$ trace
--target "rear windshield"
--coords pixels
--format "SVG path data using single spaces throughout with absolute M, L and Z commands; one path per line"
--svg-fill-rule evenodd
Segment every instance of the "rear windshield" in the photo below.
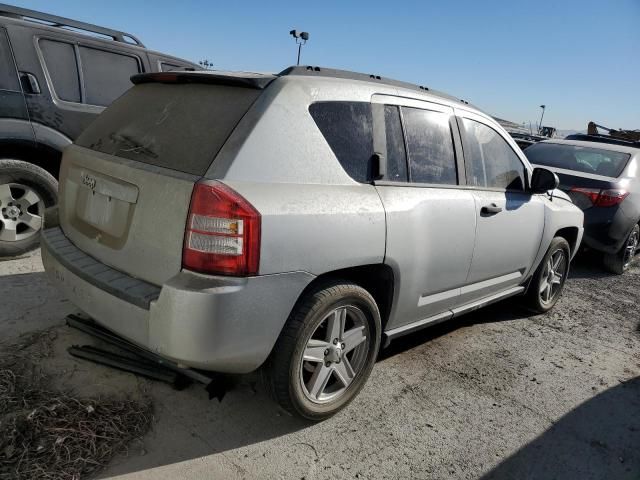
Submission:
M 622 173 L 630 158 L 630 154 L 602 149 L 564 144 L 544 143 L 537 143 L 523 151 L 531 163 L 541 165 L 612 177 L 617 177 Z
M 217 85 L 145 83 L 132 88 L 109 107 L 86 129 L 76 141 L 78 145 L 108 154 L 196 175 L 203 175 L 235 127 L 259 95 L 261 90 Z

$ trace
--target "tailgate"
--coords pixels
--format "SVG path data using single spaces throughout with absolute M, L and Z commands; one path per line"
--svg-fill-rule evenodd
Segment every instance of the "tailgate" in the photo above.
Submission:
M 84 252 L 119 271 L 159 286 L 181 270 L 184 231 L 194 183 L 203 176 L 237 124 L 260 94 L 259 89 L 236 85 L 237 79 L 229 80 L 232 85 L 193 83 L 204 81 L 223 81 L 206 75 L 174 74 L 162 76 L 144 76 L 137 80 L 143 83 L 136 85 L 104 111 L 65 152 L 60 173 L 60 209 L 61 225 L 68 238 Z
M 191 193 L 197 177 L 141 164 L 73 145 L 66 150 L 60 174 L 60 218 L 61 226 L 67 237 L 78 247 L 103 263 L 137 278 L 160 285 L 180 271 L 183 240 Z

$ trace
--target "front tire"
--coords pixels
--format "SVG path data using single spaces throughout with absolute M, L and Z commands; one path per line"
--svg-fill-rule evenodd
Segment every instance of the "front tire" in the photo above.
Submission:
M 58 183 L 54 177 L 42 168 L 27 162 L 10 159 L 0 159 L 0 258 L 18 256 L 36 248 L 39 244 L 40 232 L 44 225 L 44 218 L 45 210 L 56 205 L 58 198 L 57 193 Z
M 281 406 L 291 413 L 312 421 L 320 421 L 333 415 L 350 403 L 364 386 L 374 365 L 380 345 L 381 331 L 381 318 L 376 302 L 368 292 L 359 286 L 346 282 L 333 282 L 319 287 L 311 291 L 298 301 L 284 327 L 266 366 L 266 372 L 272 395 Z
M 603 259 L 605 268 L 611 272 L 620 275 L 627 271 L 630 267 L 633 261 L 640 242 L 640 226 L 636 224 L 629 234 L 620 250 L 613 254 L 605 254 Z
M 570 254 L 570 247 L 567 241 L 561 237 L 555 237 L 552 241 L 546 254 L 534 275 L 529 286 L 526 296 L 527 303 L 530 309 L 537 313 L 545 313 L 552 309 L 559 299 L 569 272 Z

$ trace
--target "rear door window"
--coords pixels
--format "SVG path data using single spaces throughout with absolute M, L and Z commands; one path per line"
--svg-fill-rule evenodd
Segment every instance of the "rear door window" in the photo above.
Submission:
M 40 39 L 39 44 L 44 60 L 53 88 L 55 94 L 60 100 L 77 103 L 81 102 L 81 95 L 79 73 L 77 61 L 74 46 L 69 43 L 44 39 Z
M 78 145 L 108 154 L 196 175 L 204 175 L 220 149 L 243 116 L 260 94 L 261 90 L 220 85 L 143 83 L 132 88 L 107 108 L 81 135 L 76 141 Z
M 523 191 L 525 187 L 525 167 L 518 156 L 504 138 L 491 128 L 479 122 L 465 118 L 463 119 L 465 143 L 465 158 L 467 173 L 467 181 L 470 185 L 487 188 Z
M 387 179 L 393 181 L 408 181 L 406 151 L 399 107 L 390 105 L 385 105 L 385 124 L 386 136 L 387 158 Z
M 38 41 L 44 61 L 44 66 L 47 71 L 56 97 L 63 101 L 100 106 L 107 106 L 132 86 L 130 77 L 142 71 L 140 61 L 138 57 L 103 50 L 81 45 L 77 46 L 70 43 L 43 38 Z
M 457 185 L 457 173 L 455 153 L 451 129 L 449 122 L 450 115 L 445 113 L 414 108 L 402 107 L 402 114 L 404 123 L 411 181 L 418 183 Z
M 85 103 L 92 105 L 106 106 L 133 86 L 130 80 L 131 76 L 141 72 L 139 60 L 135 57 L 88 47 L 80 46 L 79 50 L 86 96 Z
M 14 62 L 6 31 L 4 28 L 0 28 L 0 90 L 20 91 L 20 87 Z
M 373 145 L 373 126 L 371 104 L 367 102 L 318 102 L 310 105 L 309 111 L 319 129 L 345 171 L 355 180 L 359 182 L 366 182 L 372 179 L 372 164 L 371 159 L 374 152 Z

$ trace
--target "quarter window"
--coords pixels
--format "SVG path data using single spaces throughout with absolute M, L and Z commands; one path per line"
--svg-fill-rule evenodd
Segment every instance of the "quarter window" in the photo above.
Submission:
M 442 184 L 457 185 L 457 175 L 455 154 L 451 130 L 449 123 L 449 115 L 444 113 L 413 108 L 402 107 L 402 113 L 405 127 L 407 150 L 408 155 L 411 181 L 419 183 Z
M 92 105 L 107 106 L 132 86 L 130 77 L 140 72 L 138 60 L 134 57 L 87 47 L 80 46 L 79 50 L 86 93 L 85 103 Z
M 463 121 L 465 133 L 465 156 L 467 172 L 467 180 L 469 184 L 481 187 L 523 191 L 525 186 L 525 169 L 519 158 L 507 142 L 493 129 L 481 123 L 465 118 Z
M 6 31 L 2 28 L 0 28 L 0 89 L 3 90 L 19 91 L 20 88 L 14 63 L 11 51 L 6 34 Z
M 318 102 L 310 105 L 309 111 L 316 124 L 345 171 L 355 180 L 359 182 L 366 182 L 372 179 L 373 130 L 372 114 L 370 102 Z
M 160 63 L 162 73 L 163 72 L 174 71 L 185 71 L 188 67 L 162 62 Z

